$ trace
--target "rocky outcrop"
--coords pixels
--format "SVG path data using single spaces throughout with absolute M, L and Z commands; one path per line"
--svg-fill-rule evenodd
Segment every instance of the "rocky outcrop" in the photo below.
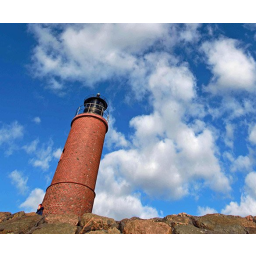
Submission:
M 105 217 L 90 213 L 85 214 L 79 218 L 75 215 L 70 214 L 41 216 L 34 213 L 30 213 L 20 212 L 13 214 L 9 212 L 0 212 L 0 234 L 256 234 L 256 216 L 249 216 L 245 217 L 219 214 L 208 214 L 204 216 L 194 216 L 183 213 L 173 215 L 169 215 L 163 218 L 142 219 L 135 217 L 128 219 L 124 219 L 120 221 L 116 221 L 111 218 Z

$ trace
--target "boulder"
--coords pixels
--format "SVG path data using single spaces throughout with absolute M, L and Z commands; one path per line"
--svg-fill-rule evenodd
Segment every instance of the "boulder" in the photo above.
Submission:
M 25 216 L 35 216 L 39 215 L 35 212 L 31 212 L 29 213 L 25 213 Z
M 151 220 L 148 220 L 136 219 L 134 220 L 129 220 L 124 224 L 123 231 L 124 234 L 170 234 L 172 233 L 172 229 L 168 224 L 161 222 L 155 222 Z
M 68 223 L 68 224 L 76 226 L 78 224 L 79 220 L 78 216 L 74 214 L 47 214 L 49 215 L 45 215 L 45 222 L 50 224 L 57 223 Z
M 192 220 L 189 216 L 181 215 L 167 215 L 167 216 L 163 218 L 163 221 L 169 225 L 173 227 L 176 225 L 186 225 L 191 224 L 192 226 L 193 222 Z
M 0 223 L 6 220 L 9 220 L 7 219 L 11 217 L 11 213 L 9 212 L 0 212 Z
M 0 233 L 5 234 L 11 233 L 16 234 L 22 234 L 29 233 L 30 230 L 37 226 L 42 219 L 42 216 L 36 215 L 38 216 L 25 216 L 25 213 L 24 216 L 20 217 L 12 218 L 1 223 L 0 224 Z
M 205 229 L 213 231 L 212 233 L 223 234 L 245 234 L 247 233 L 246 228 L 256 228 L 256 223 L 252 222 L 254 221 L 249 221 L 245 218 L 244 218 L 237 216 L 218 214 L 207 214 L 207 215 L 200 217 L 194 218 L 194 225 L 199 228 Z
M 32 234 L 76 234 L 77 228 L 78 227 L 67 223 L 53 223 L 51 224 L 44 224 L 38 228 L 33 231 Z
M 173 233 L 176 234 L 204 234 L 208 233 L 207 230 L 198 228 L 190 224 L 176 224 L 173 229 Z
M 83 214 L 79 222 L 79 226 L 83 227 L 79 233 L 82 234 L 92 231 L 104 230 L 107 231 L 110 229 L 116 228 L 117 229 L 118 228 L 118 224 L 117 223 L 114 219 L 100 216 L 95 214 L 89 213 L 87 213 Z
M 114 227 L 115 228 L 111 228 L 107 230 L 101 230 L 91 231 L 85 234 L 120 234 L 120 230 L 118 230 L 118 229 Z
M 25 212 L 23 211 L 19 211 L 21 212 L 18 212 L 12 215 L 12 219 L 20 218 L 21 217 L 25 216 Z

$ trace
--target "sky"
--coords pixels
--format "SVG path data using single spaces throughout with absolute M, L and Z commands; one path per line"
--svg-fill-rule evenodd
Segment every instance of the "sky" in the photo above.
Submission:
M 244 216 L 256 214 L 256 117 L 255 97 L 256 93 L 256 25 L 247 23 L 196 24 L 144 23 L 50 24 L 0 23 L 0 30 L 0 181 L 0 211 L 16 212 L 21 211 L 29 212 L 35 211 L 51 181 L 70 130 L 70 124 L 78 108 L 88 96 L 95 95 L 99 92 L 107 100 L 109 107 L 109 129 L 106 136 L 96 186 L 96 194 L 93 213 L 119 220 L 136 216 L 142 218 L 162 217 L 183 212 L 199 216 L 209 213 L 218 213 Z

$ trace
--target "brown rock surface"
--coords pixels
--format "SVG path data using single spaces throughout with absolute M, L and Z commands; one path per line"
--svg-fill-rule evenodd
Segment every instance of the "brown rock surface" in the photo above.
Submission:
M 120 230 L 118 230 L 118 229 L 114 227 L 115 228 L 111 228 L 107 230 L 101 230 L 91 231 L 85 234 L 120 234 Z
M 172 229 L 171 228 L 168 224 L 161 222 L 155 222 L 151 220 L 137 220 L 139 219 L 135 220 L 127 221 L 124 226 L 123 231 L 124 234 L 170 234 L 172 233 Z
M 18 212 L 12 215 L 12 219 L 20 218 L 21 217 L 25 216 L 25 212 L 23 211 L 19 211 L 21 212 Z
M 182 215 L 167 215 L 167 216 L 163 218 L 163 221 L 169 225 L 171 226 L 180 225 L 184 225 L 193 224 L 193 223 L 192 219 L 188 216 Z
M 28 213 L 20 212 L 13 214 L 9 212 L 0 212 L 0 234 L 256 234 L 256 217 L 251 215 L 244 217 L 220 214 L 208 214 L 204 216 L 192 216 L 184 213 L 169 215 L 163 218 L 158 217 L 146 220 L 137 217 L 127 218 L 120 221 L 116 221 L 111 218 L 105 217 L 90 213 L 86 213 L 80 218 L 72 214 L 64 214 L 40 216 L 34 213 Z
M 68 224 L 76 226 L 78 224 L 79 220 L 77 215 L 73 214 L 65 214 L 59 215 L 53 214 L 49 214 L 45 216 L 45 222 L 50 224 L 57 223 L 68 223 Z
M 204 229 L 200 229 L 190 224 L 184 224 L 186 225 L 182 224 L 181 225 L 177 224 L 179 225 L 175 225 L 173 229 L 173 234 L 205 234 L 208 232 Z
M 67 223 L 53 223 L 51 224 L 45 224 L 43 225 L 39 228 L 33 231 L 32 234 L 75 234 L 77 230 L 77 226 L 72 225 Z
M 80 232 L 78 233 L 83 234 L 91 231 L 102 230 L 108 231 L 110 229 L 117 228 L 118 226 L 117 222 L 114 219 L 105 217 L 99 216 L 95 214 L 90 213 L 87 213 L 83 214 L 79 223 L 79 227 L 80 225 L 82 228 Z
M 11 217 L 11 213 L 9 212 L 0 212 L 0 223 L 3 221 L 7 220 L 9 216 L 9 219 Z
M 43 217 L 38 215 L 36 216 L 25 216 L 13 218 L 10 219 L 1 223 L 0 224 L 0 234 L 6 234 L 10 233 L 17 234 L 23 234 L 27 233 L 39 223 L 42 218 Z
M 213 233 L 224 234 L 243 234 L 247 233 L 246 227 L 247 228 L 256 228 L 256 223 L 253 222 L 239 216 L 226 215 L 220 214 L 207 214 L 207 215 L 200 217 L 195 218 L 195 220 L 194 224 L 196 227 L 214 231 Z

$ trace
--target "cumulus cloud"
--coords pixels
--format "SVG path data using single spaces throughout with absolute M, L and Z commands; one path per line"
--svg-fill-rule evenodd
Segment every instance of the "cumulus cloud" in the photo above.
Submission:
M 253 166 L 253 160 L 251 155 L 243 156 L 241 155 L 239 156 L 235 159 L 233 159 L 231 169 L 233 171 L 251 171 Z
M 41 121 L 40 117 L 35 117 L 32 121 L 37 124 L 40 124 L 41 122 Z
M 256 178 L 256 172 L 251 172 L 246 176 L 245 180 L 246 188 L 247 193 L 251 196 L 256 199 L 256 190 L 255 186 Z
M 213 74 L 213 78 L 210 84 L 205 89 L 215 94 L 219 93 L 234 91 L 240 91 L 255 92 L 256 71 L 256 67 L 255 62 L 251 55 L 242 48 L 237 40 L 226 38 L 220 38 L 220 39 L 203 43 L 202 49 L 206 56 L 209 65 Z
M 139 197 L 135 195 L 130 195 L 120 196 L 112 194 L 112 195 L 103 192 L 98 194 L 97 195 L 97 199 L 94 204 L 93 213 L 100 214 L 98 215 L 108 216 L 116 220 L 120 220 L 124 218 L 130 218 L 135 216 L 144 219 L 146 219 L 160 216 L 155 208 L 147 206 L 143 206 Z
M 240 202 L 241 203 L 232 201 L 227 205 L 225 207 L 221 212 L 224 214 L 239 215 L 239 216 L 256 215 L 256 190 L 255 186 L 256 178 L 256 172 L 252 172 L 248 173 L 245 179 L 245 182 L 244 193 L 241 195 Z
M 46 143 L 39 145 L 39 139 L 37 139 L 22 147 L 28 154 L 32 155 L 32 157 L 29 161 L 34 167 L 38 167 L 40 168 L 44 171 L 48 170 L 50 166 L 50 162 L 55 158 L 59 159 L 60 156 L 62 151 L 60 148 L 56 149 L 53 148 L 53 142 L 54 141 L 50 140 Z
M 214 209 L 209 207 L 204 207 L 198 206 L 198 214 L 199 216 L 203 216 L 207 214 L 217 213 L 218 212 Z
M 215 107 L 212 107 L 212 106 L 208 108 L 208 113 L 211 114 L 214 119 L 219 119 L 217 118 L 225 117 L 224 121 L 229 123 L 230 122 L 236 119 L 243 117 L 245 117 L 250 114 L 255 114 L 255 106 L 254 102 L 250 99 L 237 100 L 239 99 L 230 95 L 220 95 L 224 97 L 222 99 L 220 102 L 219 106 Z
M 205 123 L 196 121 L 194 125 L 190 126 L 184 121 L 184 117 L 187 107 L 193 105 L 193 101 L 196 97 L 195 84 L 195 79 L 189 69 L 186 65 L 170 65 L 167 61 L 157 62 L 154 72 L 151 73 L 148 80 L 148 89 L 151 94 L 153 109 L 152 114 L 137 116 L 131 119 L 130 125 L 134 130 L 130 147 L 127 149 L 123 149 L 107 154 L 101 162 L 97 190 L 101 196 L 95 200 L 97 206 L 105 197 L 104 206 L 111 212 L 117 212 L 112 203 L 113 193 L 117 195 L 119 199 L 125 201 L 128 195 L 132 196 L 133 191 L 140 189 L 153 198 L 159 198 L 168 200 L 179 199 L 189 194 L 195 182 L 201 182 L 201 187 L 209 187 L 213 190 L 226 193 L 231 189 L 229 180 L 220 167 L 216 154 L 215 140 L 212 132 Z M 115 184 L 115 186 L 109 186 L 106 184 Z
M 224 142 L 228 147 L 233 148 L 234 132 L 234 124 L 228 123 L 227 122 L 225 129 L 226 127 L 226 133 L 224 138 Z
M 28 189 L 27 183 L 28 179 L 28 177 L 24 177 L 24 175 L 20 172 L 21 171 L 16 170 L 12 171 L 9 175 L 10 180 L 11 179 L 12 184 L 14 184 L 17 189 L 18 189 L 20 193 L 24 195 L 24 193 L 25 195 Z
M 253 125 L 251 129 L 250 130 L 249 136 L 249 140 L 252 144 L 256 144 L 256 125 Z
M 201 25 L 202 24 L 190 23 L 188 24 L 184 24 L 184 28 L 180 30 L 180 34 L 179 35 L 181 40 L 184 40 L 186 42 L 197 42 L 200 38 L 200 32 L 199 34 L 198 29 Z
M 35 47 L 33 57 L 37 73 L 41 75 L 50 75 L 54 78 L 59 77 L 63 81 L 69 80 L 70 81 L 74 80 L 84 82 L 86 86 L 92 86 L 94 83 L 108 79 L 116 75 L 124 75 L 133 70 L 137 67 L 137 59 L 136 55 L 144 51 L 168 34 L 168 24 L 85 24 L 60 26 L 61 32 L 56 34 L 55 30 L 55 26 L 35 25 L 30 25 L 30 29 L 38 40 L 39 44 Z M 63 89 L 61 83 L 55 79 L 49 86 L 57 90 Z
M 39 141 L 39 139 L 37 139 L 28 144 L 23 146 L 22 148 L 29 154 L 34 153 L 36 151 Z
M 53 143 L 51 140 L 49 143 L 45 144 L 43 144 L 41 148 L 37 149 L 35 153 L 36 157 L 31 159 L 30 162 L 34 167 L 39 167 L 43 170 L 48 170 L 49 168 L 50 163 L 53 157 L 52 149 Z
M 115 218 L 125 218 L 125 211 L 130 216 L 160 216 L 154 208 L 143 205 L 140 195 L 135 192 L 141 190 L 152 198 L 178 199 L 188 195 L 193 188 L 193 184 L 198 183 L 203 187 L 208 187 L 215 191 L 226 193 L 230 191 L 230 181 L 221 167 L 217 156 L 216 137 L 211 128 L 204 122 L 200 120 L 205 114 L 204 106 L 197 101 L 196 84 L 196 79 L 187 64 L 171 54 L 172 48 L 177 43 L 189 44 L 199 41 L 200 35 L 196 32 L 199 26 L 193 24 L 184 26 L 164 24 L 97 24 L 61 25 L 58 29 L 53 25 L 41 25 L 35 24 L 30 26 L 32 32 L 38 40 L 33 56 L 35 71 L 40 76 L 49 78 L 49 87 L 58 91 L 63 90 L 67 82 L 77 81 L 86 86 L 92 86 L 96 83 L 110 79 L 126 77 L 129 86 L 137 99 L 142 99 L 146 94 L 149 98 L 152 109 L 150 114 L 135 116 L 130 121 L 131 137 L 127 138 L 120 132 L 115 129 L 114 122 L 110 123 L 112 130 L 106 137 L 106 142 L 109 147 L 116 150 L 104 156 L 101 162 L 97 184 L 95 204 L 95 213 L 109 212 Z M 229 70 L 225 66 L 223 71 L 219 71 L 219 65 L 213 51 L 206 44 L 202 47 L 216 74 L 218 84 L 224 87 L 223 83 L 227 81 L 234 82 L 224 73 Z M 242 60 L 246 70 L 254 65 L 248 56 L 241 55 L 236 45 L 231 43 L 226 44 L 235 54 L 235 59 Z M 119 202 L 120 212 L 114 203 L 115 200 Z M 218 55 L 221 48 L 217 45 L 215 50 Z M 37 165 L 42 166 L 39 155 Z M 192 117 L 195 122 L 188 122 Z
M 15 149 L 17 149 L 16 141 L 22 138 L 24 134 L 24 127 L 16 121 L 12 122 L 14 123 L 8 124 L 3 124 L 1 128 L 0 129 L 0 146 L 3 146 L 5 150 L 5 154 L 7 155 L 11 155 Z
M 147 24 L 75 24 L 49 25 L 33 24 L 29 26 L 29 30 L 33 33 L 38 42 L 33 52 L 34 74 L 39 76 L 48 78 L 48 88 L 61 94 L 67 82 L 77 81 L 81 82 L 83 86 L 92 87 L 95 83 L 124 76 L 128 77 L 128 81 L 133 88 L 137 98 L 144 92 L 144 80 L 147 75 L 149 67 L 147 63 L 147 55 L 150 49 L 166 49 L 170 50 L 177 42 L 196 42 L 200 36 L 197 29 L 201 26 L 197 24 Z
M 60 159 L 60 157 L 62 153 L 62 149 L 60 148 L 56 149 L 53 153 L 53 157 L 57 158 L 55 159 Z
M 114 148 L 125 148 L 129 146 L 130 142 L 126 139 L 124 134 L 118 131 L 117 130 L 114 125 L 115 121 L 114 117 L 112 115 L 109 119 L 108 126 L 108 131 L 106 135 L 105 144 L 109 149 Z
M 45 193 L 42 189 L 38 188 L 34 188 L 36 189 L 32 190 L 28 197 L 19 207 L 25 211 L 28 212 L 36 211 L 37 208 L 40 203 L 42 203 Z

